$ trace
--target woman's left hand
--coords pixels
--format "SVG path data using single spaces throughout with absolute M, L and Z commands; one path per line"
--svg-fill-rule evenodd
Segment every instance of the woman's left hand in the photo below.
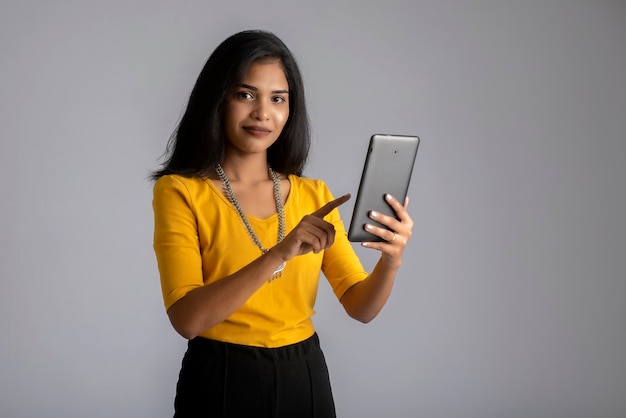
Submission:
M 395 212 L 398 219 L 375 211 L 370 211 L 370 218 L 390 229 L 389 230 L 369 223 L 364 226 L 365 230 L 383 239 L 383 242 L 363 242 L 362 246 L 382 251 L 381 260 L 396 267 L 400 265 L 403 253 L 407 243 L 412 235 L 412 230 L 414 223 L 407 211 L 408 203 L 408 196 L 403 205 L 393 196 L 386 194 L 385 199 Z

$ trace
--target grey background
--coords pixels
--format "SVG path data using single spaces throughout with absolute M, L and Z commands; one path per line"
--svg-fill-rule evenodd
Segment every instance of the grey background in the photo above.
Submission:
M 3 1 L 0 7 L 0 188 L 2 195 L 0 206 L 0 417 L 171 417 L 175 384 L 185 343 L 169 326 L 162 304 L 152 245 L 151 185 L 145 177 L 155 167 L 202 65 L 215 46 L 228 35 L 246 28 L 268 28 L 283 38 L 299 59 L 305 78 L 315 143 L 306 175 L 325 179 L 336 194 L 356 191 L 367 140 L 374 132 L 416 134 L 423 138 L 410 191 L 415 230 L 392 296 L 381 315 L 366 327 L 347 318 L 325 283 L 321 285 L 315 321 L 328 358 L 339 417 L 626 417 L 626 47 L 626 3 L 622 1 L 238 1 Z M 377 255 L 357 248 L 369 268 Z M 341 211 L 349 219 L 351 205 Z

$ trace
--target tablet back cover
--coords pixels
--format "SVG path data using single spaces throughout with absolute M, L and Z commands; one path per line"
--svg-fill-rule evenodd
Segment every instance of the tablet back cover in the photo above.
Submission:
M 420 140 L 418 136 L 390 135 L 375 134 L 371 137 L 361 179 L 348 234 L 349 240 L 354 242 L 371 241 L 381 241 L 380 238 L 364 230 L 364 224 L 369 223 L 382 227 L 382 225 L 370 219 L 368 215 L 370 211 L 374 210 L 391 216 L 395 216 L 393 209 L 384 199 L 384 195 L 389 193 L 403 203 L 407 193 Z

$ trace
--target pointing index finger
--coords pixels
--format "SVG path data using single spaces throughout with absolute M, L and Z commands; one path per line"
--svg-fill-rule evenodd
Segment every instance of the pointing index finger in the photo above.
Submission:
M 334 209 L 338 207 L 347 201 L 351 198 L 351 194 L 346 194 L 327 203 L 316 211 L 311 214 L 311 215 L 319 218 L 323 218 L 327 215 Z

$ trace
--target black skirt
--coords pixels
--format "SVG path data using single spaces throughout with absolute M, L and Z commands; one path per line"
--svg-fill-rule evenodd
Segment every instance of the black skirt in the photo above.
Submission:
M 308 339 L 299 343 L 278 348 L 263 348 L 225 343 L 198 337 L 189 341 L 179 377 L 175 402 L 175 418 L 204 417 L 236 418 L 240 417 L 281 418 L 332 418 L 336 416 L 327 367 L 319 342 L 319 337 L 315 334 Z

